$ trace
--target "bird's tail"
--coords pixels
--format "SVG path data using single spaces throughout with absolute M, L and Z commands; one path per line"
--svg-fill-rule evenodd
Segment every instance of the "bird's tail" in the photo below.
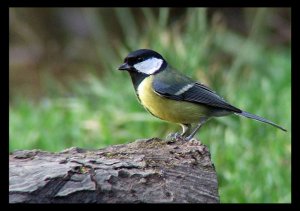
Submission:
M 276 124 L 268 120 L 253 114 L 243 111 L 240 113 L 235 113 L 235 114 L 246 117 L 252 119 L 266 123 L 278 128 L 286 132 L 287 130 Z

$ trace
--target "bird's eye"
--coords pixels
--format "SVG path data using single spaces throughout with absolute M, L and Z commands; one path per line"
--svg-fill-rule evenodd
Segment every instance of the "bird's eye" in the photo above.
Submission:
M 143 58 L 142 57 L 138 57 L 137 60 L 137 62 L 142 62 L 143 60 Z

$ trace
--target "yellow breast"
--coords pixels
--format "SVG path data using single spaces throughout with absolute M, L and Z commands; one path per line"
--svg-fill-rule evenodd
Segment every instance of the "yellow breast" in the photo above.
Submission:
M 188 102 L 180 101 L 173 100 L 165 98 L 156 93 L 152 88 L 153 75 L 143 80 L 139 86 L 137 90 L 140 100 L 142 105 L 155 116 L 161 119 L 172 122 L 177 123 L 192 123 L 199 122 L 200 117 L 206 116 L 207 110 L 206 108 L 200 105 Z

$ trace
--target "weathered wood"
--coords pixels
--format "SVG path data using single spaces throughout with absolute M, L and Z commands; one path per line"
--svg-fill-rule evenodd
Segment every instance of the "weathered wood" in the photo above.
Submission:
M 14 151 L 9 158 L 9 203 L 134 203 L 168 203 L 172 202 L 183 203 L 218 203 L 219 201 L 217 177 L 207 147 L 195 140 L 187 142 L 183 141 L 169 142 L 158 139 L 144 139 L 128 144 L 111 146 L 103 149 L 90 151 L 77 148 L 71 148 L 58 153 L 53 153 L 37 150 Z

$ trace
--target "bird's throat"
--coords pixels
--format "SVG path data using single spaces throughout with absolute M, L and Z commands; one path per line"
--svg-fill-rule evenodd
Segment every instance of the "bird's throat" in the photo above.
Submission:
M 135 90 L 137 91 L 137 89 L 140 84 L 147 76 L 148 75 L 136 72 L 129 72 L 129 73 L 131 77 L 132 82 Z

